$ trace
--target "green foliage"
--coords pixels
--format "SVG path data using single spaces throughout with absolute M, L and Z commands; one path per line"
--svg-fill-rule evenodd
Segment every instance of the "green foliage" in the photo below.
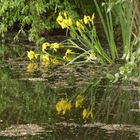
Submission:
M 120 53 L 118 48 L 116 44 L 116 39 L 114 33 L 114 25 L 117 23 L 113 22 L 116 20 L 119 28 L 120 28 L 120 33 L 121 33 L 120 37 L 122 41 L 123 42 L 121 47 L 122 47 L 123 52 L 121 57 L 128 62 L 129 60 L 134 61 L 135 57 L 136 57 L 140 54 L 136 52 L 139 52 L 139 34 L 138 23 L 140 19 L 138 15 L 138 10 L 140 2 L 137 0 L 133 0 L 131 1 L 127 0 L 121 1 L 119 0 L 114 2 L 114 1 L 107 0 L 103 3 L 101 8 L 100 4 L 95 0 L 94 1 L 101 20 L 108 43 L 110 56 L 111 56 L 112 60 L 114 60 L 118 59 L 120 55 L 118 54 Z M 136 51 L 134 54 L 134 50 Z M 136 49 L 137 47 L 137 51 Z
M 101 20 L 105 34 L 108 48 L 104 49 L 103 45 L 99 39 L 95 28 L 92 28 L 89 32 L 89 28 L 86 32 L 82 37 L 79 36 L 78 38 L 82 44 L 80 46 L 87 46 L 94 51 L 103 63 L 105 62 L 114 63 L 120 57 L 128 61 L 135 61 L 140 59 L 139 56 L 140 52 L 139 50 L 140 42 L 139 38 L 140 34 L 140 30 L 138 25 L 140 21 L 138 14 L 138 10 L 139 0 L 131 0 L 133 1 L 126 0 L 122 1 L 118 0 L 114 2 L 113 0 L 107 0 L 103 1 L 103 0 L 98 1 L 94 0 L 93 1 L 83 0 L 84 1 L 76 0 L 69 1 L 65 0 L 62 1 L 58 0 L 52 0 L 48 1 L 42 0 L 35 0 L 37 1 L 31 0 L 0 0 L 0 35 L 10 30 L 14 25 L 18 25 L 18 32 L 14 39 L 17 39 L 20 34 L 28 35 L 30 41 L 34 41 L 37 45 L 44 42 L 44 38 L 40 36 L 44 33 L 46 33 L 52 29 L 59 27 L 56 22 L 56 18 L 59 12 L 63 12 L 66 11 L 74 21 L 78 17 L 84 17 L 80 15 L 89 15 L 97 10 Z M 114 33 L 114 26 L 117 19 L 118 21 L 118 25 L 121 31 L 122 47 L 123 52 L 121 56 L 118 47 L 116 43 L 116 39 Z M 69 31 L 71 36 L 76 37 L 74 32 Z
M 93 13 L 92 16 L 90 16 L 84 15 L 84 17 L 79 19 L 74 19 L 65 11 L 66 12 L 61 12 L 57 18 L 57 21 L 58 23 L 61 27 L 63 29 L 65 28 L 70 31 L 70 35 L 71 37 L 68 41 L 73 48 L 76 48 L 80 50 L 80 55 L 79 55 L 71 61 L 70 60 L 69 64 L 72 63 L 80 58 L 84 58 L 84 60 L 92 62 L 98 61 L 100 63 L 113 63 L 112 59 L 111 59 L 107 53 L 107 52 L 102 46 L 99 39 L 97 34 L 96 29 L 94 22 L 94 19 L 95 17 Z M 78 44 L 77 42 L 78 40 Z
M 59 11 L 64 11 L 64 10 L 68 11 L 71 15 L 72 16 L 76 16 L 78 12 L 79 13 L 90 13 L 95 9 L 91 6 L 94 2 L 88 2 L 87 0 L 83 0 L 82 3 L 80 0 L 76 1 L 77 0 L 70 1 L 70 2 L 66 0 L 60 1 L 62 0 L 48 0 L 50 1 L 42 0 L 16 0 L 1 0 L 0 3 L 0 34 L 7 31 L 12 28 L 15 24 L 19 26 L 18 32 L 16 36 L 15 35 L 15 39 L 17 39 L 19 34 L 28 34 L 29 38 L 30 41 L 34 41 L 38 44 L 43 42 L 43 39 L 41 38 L 41 34 L 45 32 L 55 28 L 58 27 L 55 20 L 57 15 Z M 25 31 L 25 27 L 28 27 L 28 32 Z
M 94 5 L 93 1 L 85 0 L 80 1 L 82 0 L 74 0 L 72 1 L 73 5 L 76 5 L 76 11 L 80 14 L 91 14 L 91 13 L 95 12 L 96 9 Z
M 133 47 L 134 47 L 132 43 L 132 35 L 133 19 L 133 14 L 134 6 L 132 2 L 133 1 L 127 1 L 125 2 L 121 2 L 115 3 L 114 8 L 114 12 L 115 10 L 117 17 L 118 15 L 119 21 L 119 22 L 121 29 L 123 44 L 123 58 L 127 60 L 127 62 L 130 58 L 132 52 L 131 52 Z
M 48 2 L 44 0 L 35 0 L 37 1 L 31 0 L 27 0 L 29 1 L 23 0 L 2 0 L 0 3 L 0 33 L 7 32 L 13 25 L 18 23 L 20 29 L 19 30 L 17 35 L 18 35 L 21 33 L 25 34 L 25 27 L 30 27 L 28 31 L 30 41 L 38 41 L 38 43 L 42 42 L 44 40 L 40 39 L 40 34 L 41 34 L 54 28 L 57 27 L 55 20 L 57 15 L 58 11 L 66 9 L 74 13 L 74 11 L 72 11 L 74 8 L 74 6 L 67 1 L 60 2 L 62 1 L 58 0 L 55 1 L 53 0 L 48 1 Z M 19 36 L 16 36 L 16 37 L 17 38 Z
M 98 4 L 96 0 L 93 0 L 97 9 L 97 11 L 100 17 L 103 28 L 107 42 L 107 44 L 108 48 L 104 48 L 102 42 L 99 38 L 98 34 L 96 32 L 96 28 L 94 24 L 93 23 L 93 19 L 95 19 L 85 15 L 83 19 L 75 19 L 70 15 L 68 11 L 60 13 L 57 19 L 57 21 L 63 29 L 66 28 L 70 31 L 70 34 L 72 38 L 71 40 L 71 44 L 76 47 L 81 47 L 84 51 L 83 53 L 73 60 L 71 62 L 75 61 L 75 60 L 84 55 L 88 52 L 86 51 L 92 50 L 95 52 L 97 59 L 99 63 L 114 63 L 121 55 L 121 58 L 128 62 L 129 61 L 133 58 L 133 62 L 136 57 L 139 55 L 135 53 L 139 52 L 139 47 L 135 47 L 138 48 L 134 54 L 134 46 L 140 45 L 139 44 L 139 30 L 137 26 L 135 26 L 134 18 L 136 15 L 135 8 L 139 2 L 126 0 L 124 1 L 116 1 L 114 2 L 110 1 L 106 1 L 103 3 L 98 2 Z M 120 29 L 121 35 L 121 39 L 123 43 L 122 45 L 122 49 L 119 49 L 116 42 L 116 37 L 114 32 L 116 23 L 115 20 L 118 20 L 118 25 Z M 79 43 L 78 44 L 73 41 L 75 39 L 79 41 Z M 133 27 L 137 31 L 137 35 L 136 32 L 134 35 Z M 123 53 L 119 56 L 120 50 L 123 50 Z M 139 21 L 139 16 L 135 18 L 135 19 Z M 67 17 L 66 13 L 68 13 Z M 137 44 L 135 43 L 137 40 Z

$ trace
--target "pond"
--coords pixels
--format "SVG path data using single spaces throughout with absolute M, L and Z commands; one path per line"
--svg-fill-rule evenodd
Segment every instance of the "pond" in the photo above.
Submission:
M 116 73 L 119 65 L 100 66 L 88 63 L 73 65 L 62 65 L 42 67 L 39 63 L 32 63 L 27 60 L 26 55 L 26 51 L 30 49 L 29 47 L 34 47 L 34 44 L 29 43 L 26 39 L 18 42 L 12 42 L 10 37 L 6 37 L 5 42 L 2 43 L 0 53 L 1 62 L 0 63 L 0 139 L 4 140 L 23 139 L 27 140 L 29 139 L 33 140 L 37 139 L 54 139 L 61 140 L 65 139 L 69 140 L 73 139 L 78 140 L 89 140 L 93 139 L 100 140 L 106 140 L 110 139 L 115 140 L 121 139 L 126 140 L 140 140 L 140 112 L 139 95 L 137 91 L 138 86 L 138 82 L 134 81 L 119 81 L 114 83 L 109 81 L 106 76 L 107 73 Z M 56 110 L 56 104 L 63 100 L 65 103 L 71 103 L 71 107 L 63 112 Z M 93 112 L 88 115 L 83 116 L 83 109 L 89 109 Z M 75 106 L 78 97 L 80 97 L 79 104 L 76 108 Z

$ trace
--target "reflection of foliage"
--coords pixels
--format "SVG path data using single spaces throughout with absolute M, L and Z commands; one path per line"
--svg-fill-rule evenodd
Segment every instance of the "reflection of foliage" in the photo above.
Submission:
M 94 107 L 95 103 L 95 96 L 97 88 L 100 82 L 100 79 L 97 79 L 95 78 L 92 83 L 94 84 L 91 85 L 82 92 L 80 94 L 76 92 L 73 96 L 70 96 L 67 100 L 63 99 L 62 99 L 56 103 L 56 109 L 59 115 L 60 114 L 61 116 L 60 111 L 65 111 L 61 113 L 65 116 L 66 110 L 69 110 L 72 115 L 73 113 L 73 116 L 77 116 L 76 117 L 81 119 L 82 118 L 86 120 L 89 120 L 94 117 L 93 114 L 94 114 L 93 112 L 95 105 Z M 70 106 L 70 108 L 66 107 L 70 104 L 69 103 L 71 103 Z M 77 114 L 74 114 L 75 113 Z
M 5 121 L 14 121 L 18 122 L 19 121 L 24 122 L 28 122 L 28 123 L 36 121 L 40 122 L 40 121 L 44 122 L 54 117 L 50 117 L 53 115 L 53 110 L 52 106 L 54 103 L 55 99 L 55 95 L 50 94 L 50 92 L 53 92 L 48 88 L 47 88 L 45 83 L 37 82 L 32 83 L 28 81 L 10 80 L 9 79 L 7 80 L 1 81 L 0 84 L 1 89 L 0 90 L 0 102 L 1 100 L 0 107 L 1 119 Z
M 114 74 L 108 76 L 104 78 L 98 77 L 94 78 L 88 87 L 82 87 L 77 88 L 74 84 L 74 80 L 68 79 L 68 74 L 66 77 L 71 83 L 73 87 L 67 91 L 63 86 L 64 91 L 60 91 L 57 84 L 57 89 L 52 89 L 48 87 L 46 82 L 39 82 L 35 81 L 33 82 L 27 81 L 13 80 L 9 80 L 7 75 L 5 75 L 1 68 L 0 73 L 1 77 L 0 88 L 0 107 L 1 119 L 5 118 L 11 121 L 13 118 L 17 119 L 13 121 L 31 122 L 35 121 L 42 122 L 49 121 L 50 117 L 52 121 L 57 121 L 60 116 L 60 118 L 67 120 L 79 121 L 83 122 L 83 118 L 85 122 L 93 119 L 95 121 L 121 123 L 127 122 L 131 122 L 135 121 L 133 118 L 133 114 L 130 110 L 134 108 L 133 101 L 138 101 L 138 95 L 136 89 L 138 82 L 131 80 L 132 76 L 139 76 L 139 69 L 136 69 L 135 65 L 128 64 L 120 68 L 119 74 L 116 81 Z M 57 112 L 54 110 L 58 102 L 57 110 L 59 114 L 60 113 L 58 118 Z M 32 72 L 32 65 L 33 69 L 37 67 L 31 64 L 31 68 L 30 72 Z M 66 71 L 67 74 L 71 71 Z
M 131 81 L 129 70 L 133 71 L 132 70 L 131 64 L 128 71 L 128 75 L 126 72 L 125 75 L 117 75 L 116 79 L 113 80 L 113 81 L 109 79 L 104 79 L 102 80 L 100 88 L 98 88 L 97 92 L 100 94 L 96 94 L 95 100 L 96 100 L 95 116 L 95 120 L 98 121 L 106 122 L 111 123 L 133 123 L 136 121 L 134 115 L 133 117 L 134 113 L 130 111 L 134 109 L 138 109 L 138 105 L 136 105 L 136 103 L 139 99 L 138 100 L 139 96 L 137 92 L 136 82 Z M 126 66 L 127 68 L 129 67 L 127 66 Z
M 131 87 L 132 82 L 125 79 L 122 79 L 119 84 L 119 81 L 113 82 L 108 79 L 103 79 L 97 78 L 92 81 L 92 84 L 87 87 L 84 91 L 79 94 L 76 93 L 72 96 L 68 98 L 67 96 L 67 102 L 71 102 L 72 107 L 70 110 L 70 115 L 76 119 L 76 116 L 79 118 L 84 119 L 97 121 L 107 123 L 130 123 L 135 122 L 135 119 L 131 110 L 137 107 L 132 104 L 137 100 L 138 100 L 138 96 L 137 91 L 133 91 Z M 75 103 L 79 105 L 76 109 Z M 77 115 L 74 115 L 75 112 Z M 134 86 L 133 84 L 132 87 Z

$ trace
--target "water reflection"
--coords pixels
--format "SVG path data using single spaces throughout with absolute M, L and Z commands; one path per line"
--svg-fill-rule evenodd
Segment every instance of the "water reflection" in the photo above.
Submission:
M 89 83 L 84 86 L 69 86 L 59 85 L 60 80 L 55 79 L 49 80 L 39 80 L 35 78 L 31 79 L 26 77 L 23 79 L 11 79 L 8 68 L 1 69 L 0 94 L 0 111 L 1 129 L 3 130 L 10 126 L 14 124 L 48 124 L 55 127 L 53 128 L 51 127 L 50 139 L 55 138 L 53 139 L 58 139 L 58 135 L 62 140 L 66 138 L 71 139 L 71 137 L 75 139 L 82 139 L 90 138 L 96 137 L 96 139 L 108 139 L 108 137 L 115 137 L 116 139 L 120 136 L 124 138 L 124 136 L 128 139 L 134 139 L 134 134 L 128 135 L 127 136 L 127 132 L 114 132 L 110 134 L 107 130 L 102 132 L 99 128 L 80 128 L 59 126 L 59 127 L 54 125 L 59 122 L 76 123 L 81 125 L 86 123 L 87 124 L 94 122 L 110 123 L 133 124 L 140 124 L 138 113 L 130 111 L 133 109 L 137 109 L 138 107 L 136 103 L 138 96 L 134 101 L 134 96 L 137 96 L 137 90 L 128 90 L 128 86 L 130 89 L 130 83 L 125 83 L 111 84 L 107 79 L 101 78 L 94 76 L 94 78 L 90 79 Z M 72 110 L 64 115 L 58 115 L 55 107 L 56 103 L 62 98 L 73 101 Z M 93 113 L 93 119 L 86 119 L 86 120 L 82 118 L 82 109 L 90 107 L 88 106 L 92 107 Z M 75 108 L 75 99 L 79 94 L 84 97 L 84 101 L 83 105 L 79 108 Z M 42 136 L 30 136 L 30 139 L 39 139 L 39 137 L 48 138 L 48 134 L 43 133 Z M 74 81 L 68 81 L 69 83 L 76 82 L 75 78 L 73 79 L 71 73 L 69 78 L 66 79 L 60 78 L 66 81 L 71 79 Z M 54 86 L 52 83 L 56 83 L 58 84 Z M 83 134 L 87 136 L 84 138 Z M 60 135 L 64 133 L 66 135 Z M 97 129 L 99 130 L 97 134 Z M 102 137 L 105 136 L 105 138 Z
M 139 96 L 136 88 L 137 84 L 131 81 L 123 81 L 121 80 L 116 83 L 111 82 L 106 76 L 107 71 L 115 72 L 117 65 L 112 70 L 112 66 L 104 67 L 95 66 L 90 64 L 83 64 L 68 66 L 58 66 L 45 68 L 36 66 L 37 64 L 30 64 L 26 61 L 18 57 L 20 55 L 21 47 L 18 52 L 10 55 L 6 48 L 4 51 L 5 54 L 2 59 L 0 66 L 0 123 L 1 131 L 7 129 L 12 125 L 29 124 L 36 124 L 45 129 L 45 131 L 38 135 L 34 136 L 13 137 L 9 138 L 10 135 L 6 137 L 2 136 L 1 135 L 0 139 L 48 139 L 78 139 L 76 140 L 99 139 L 106 140 L 111 139 L 116 140 L 121 139 L 125 139 L 129 140 L 138 139 L 137 135 L 140 131 L 136 127 L 135 131 L 131 131 L 131 134 L 129 129 L 123 131 L 123 129 L 119 130 L 114 130 L 110 128 L 107 124 L 123 124 L 140 125 L 140 113 L 134 110 L 139 110 L 138 102 L 139 100 Z M 72 106 L 69 111 L 64 114 L 58 114 L 56 109 L 56 105 L 62 98 L 67 101 L 70 101 Z M 83 118 L 83 109 L 89 109 L 93 114 L 93 118 L 89 115 L 90 117 Z M 91 124 L 95 124 L 97 122 L 106 123 L 107 128 L 101 129 L 102 126 L 95 126 L 90 128 Z M 75 106 L 78 95 L 84 98 L 80 99 L 78 101 L 79 105 Z M 19 48 L 18 44 L 15 48 Z M 86 127 L 82 126 L 86 123 Z M 129 126 L 125 126 L 124 129 L 127 127 Z M 66 123 L 68 125 L 63 125 Z

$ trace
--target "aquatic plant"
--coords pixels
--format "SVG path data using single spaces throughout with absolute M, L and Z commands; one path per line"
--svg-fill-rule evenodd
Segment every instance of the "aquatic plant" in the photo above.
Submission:
M 139 1 L 135 0 L 129 1 L 131 0 L 118 1 L 120 0 L 114 1 L 116 2 L 111 1 L 107 1 L 103 3 L 102 4 L 102 8 L 100 5 L 96 0 L 93 0 L 95 4 L 101 20 L 108 44 L 110 51 L 111 58 L 114 60 L 119 58 L 120 60 L 120 57 L 128 62 L 128 61 L 132 61 L 131 60 L 134 56 L 133 52 L 135 51 L 136 46 L 138 46 L 139 42 L 138 38 L 139 36 L 139 27 L 137 26 L 140 19 L 138 15 L 138 10 L 137 10 L 139 6 Z M 117 46 L 114 32 L 115 28 L 113 27 L 116 25 L 115 20 L 119 21 L 117 23 L 117 24 L 120 29 L 120 37 L 122 41 L 122 42 L 121 46 Z M 120 54 L 121 54 L 120 50 L 121 50 L 123 49 L 122 57 Z M 120 47 L 122 47 L 123 48 L 119 50 Z M 137 52 L 139 52 L 138 49 Z
M 69 16 L 67 12 L 60 12 L 58 16 L 57 20 L 56 20 L 63 30 L 63 28 L 65 28 L 70 31 L 70 34 L 72 38 L 67 40 L 72 47 L 75 48 L 79 49 L 81 51 L 79 55 L 78 55 L 72 60 L 68 63 L 71 63 L 75 61 L 80 58 L 85 58 L 85 60 L 91 61 L 95 60 L 100 62 L 101 63 L 106 62 L 111 63 L 113 62 L 103 49 L 98 39 L 96 31 L 96 28 L 94 24 L 94 20 L 95 16 L 94 14 L 91 16 L 83 15 L 85 16 L 81 19 L 77 19 L 76 21 Z M 78 43 L 77 43 L 74 41 L 75 37 L 78 41 Z M 58 20 L 59 19 L 61 19 L 61 22 Z M 97 56 L 97 60 L 96 58 Z
M 137 16 L 137 23 L 135 24 L 134 16 L 136 15 L 135 7 L 137 7 L 138 2 L 133 2 L 128 0 L 121 2 L 118 1 L 114 2 L 110 1 L 102 3 L 102 7 L 96 0 L 93 0 L 97 9 L 102 24 L 106 39 L 106 48 L 100 39 L 96 30 L 96 27 L 94 23 L 96 19 L 96 14 L 89 15 L 85 15 L 81 18 L 73 17 L 69 11 L 65 11 L 59 12 L 58 16 L 55 21 L 61 26 L 61 28 L 66 30 L 66 34 L 71 36 L 66 40 L 59 43 L 55 42 L 55 43 L 44 42 L 42 46 L 42 52 L 49 56 L 67 63 L 67 64 L 71 64 L 77 61 L 99 63 L 103 64 L 106 63 L 110 63 L 110 64 L 114 63 L 119 59 L 123 59 L 128 62 L 129 61 L 133 62 L 139 59 L 138 57 L 140 53 L 139 48 L 139 36 L 140 36 L 138 24 L 140 19 Z M 122 41 L 122 46 L 118 47 L 116 41 L 115 28 L 116 24 L 118 25 L 121 33 L 120 37 Z M 64 55 L 58 52 L 60 50 L 66 51 Z M 133 30 L 135 26 L 136 34 Z M 116 23 L 116 19 L 118 22 Z
M 94 58 L 89 60 L 95 60 L 100 63 L 114 63 L 118 59 L 123 59 L 127 61 L 130 61 L 136 57 L 134 51 L 138 52 L 140 51 L 133 48 L 139 44 L 138 36 L 139 38 L 139 31 L 138 26 L 136 26 L 133 18 L 136 14 L 135 9 L 134 9 L 138 3 L 139 2 L 134 2 L 126 0 L 127 1 L 119 2 L 120 1 L 114 2 L 110 2 L 110 1 L 102 3 L 102 7 L 98 4 L 96 0 L 94 0 L 96 7 L 102 23 L 106 38 L 108 45 L 107 43 L 108 48 L 102 47 L 104 46 L 98 36 L 96 32 L 96 28 L 94 24 L 94 20 L 95 16 L 94 14 L 91 16 L 84 15 L 83 19 L 78 19 L 76 20 L 71 17 L 68 12 L 64 11 L 65 12 L 60 12 L 56 20 L 63 30 L 65 27 L 70 33 L 71 38 L 67 41 L 74 47 L 81 50 L 80 54 L 78 55 L 72 60 L 69 62 L 71 63 L 82 57 L 86 56 L 91 51 L 94 57 Z M 116 41 L 114 30 L 114 26 L 116 25 L 115 20 L 116 19 L 118 19 L 118 26 L 119 26 L 121 30 L 121 37 L 123 42 L 122 46 L 123 52 L 121 55 L 121 50 L 119 46 L 117 46 Z M 134 34 L 133 30 L 134 26 L 138 32 Z M 139 21 L 139 17 L 137 17 L 138 22 Z M 137 44 L 135 43 L 137 40 Z M 91 58 L 89 57 L 87 56 L 87 58 Z
M 40 47 L 41 52 L 36 53 L 33 51 L 32 50 L 28 51 L 27 52 L 27 56 L 29 59 L 30 60 L 34 62 L 38 62 L 39 61 L 42 65 L 47 66 L 51 64 L 51 65 L 55 65 L 59 64 L 59 58 L 60 60 L 59 56 L 57 57 L 54 55 L 53 54 L 57 53 L 57 52 L 61 47 L 61 43 L 58 43 L 54 42 L 56 43 L 51 43 L 45 42 L 44 44 L 43 42 L 41 49 Z M 27 68 L 28 70 L 28 67 Z

